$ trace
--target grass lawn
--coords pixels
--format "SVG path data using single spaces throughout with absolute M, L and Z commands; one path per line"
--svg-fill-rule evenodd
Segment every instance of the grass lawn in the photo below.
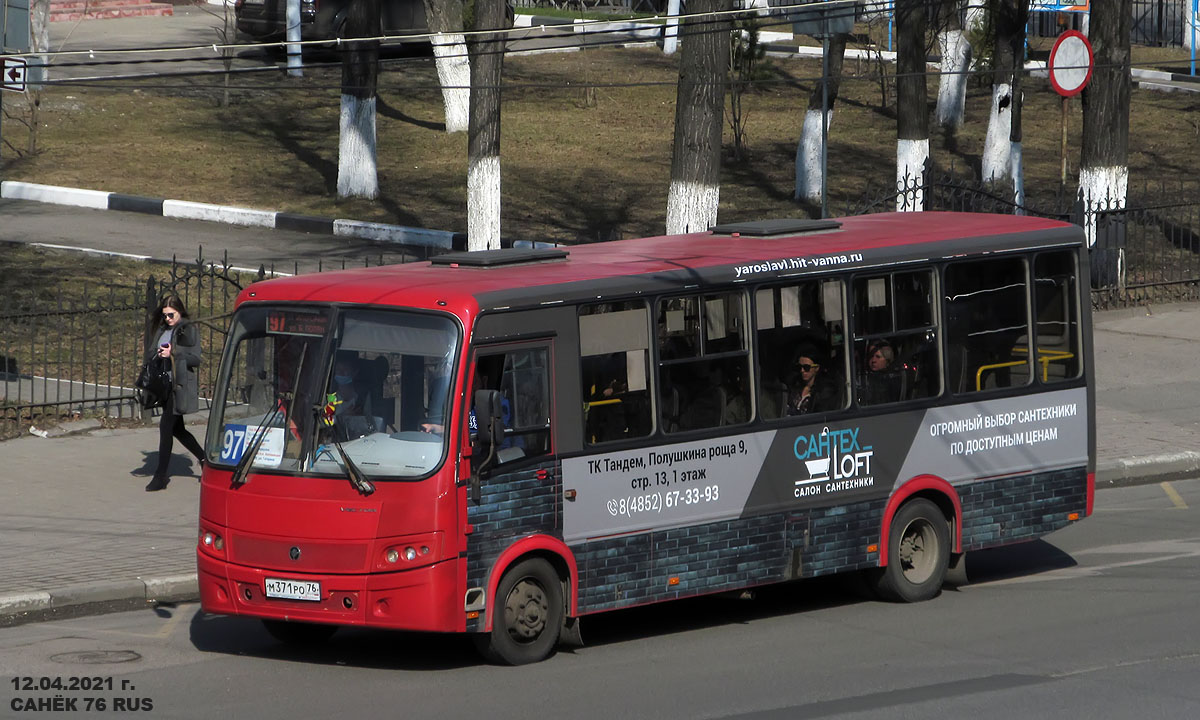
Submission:
M 232 106 L 217 107 L 219 78 L 182 78 L 105 87 L 55 87 L 42 95 L 38 154 L 18 159 L 5 147 L 3 179 L 464 231 L 467 137 L 442 131 L 441 97 L 431 59 L 421 57 L 389 59 L 380 78 L 378 112 L 380 199 L 339 201 L 335 196 L 340 69 L 309 70 L 301 80 L 268 73 L 236 77 Z M 664 230 L 679 59 L 645 46 L 511 56 L 505 59 L 502 128 L 502 233 L 508 238 L 573 242 L 657 234 Z M 723 169 L 720 220 L 812 215 L 816 209 L 792 200 L 795 150 L 804 113 L 820 72 L 818 60 L 768 59 L 763 78 L 744 99 L 748 155 L 737 161 L 728 152 Z M 893 183 L 895 148 L 894 90 L 884 107 L 875 64 L 849 58 L 829 138 L 830 209 L 838 215 L 870 188 L 883 189 Z M 1131 190 L 1142 183 L 1194 179 L 1200 139 L 1200 95 L 1133 90 L 1130 123 Z M 1025 83 L 1024 136 L 1027 193 L 1033 198 L 1051 197 L 1058 188 L 1061 101 L 1043 78 Z M 969 91 L 966 124 L 956 136 L 933 135 L 930 152 L 937 166 L 965 173 L 978 166 L 990 106 L 990 90 L 975 81 Z M 1068 187 L 1074 187 L 1080 147 L 1081 104 L 1073 99 L 1068 120 Z M 6 118 L 3 139 L 19 148 L 26 144 L 26 129 Z M 3 105 L 9 113 L 25 113 L 24 97 L 7 93 Z M 931 109 L 937 90 L 935 75 L 928 84 Z

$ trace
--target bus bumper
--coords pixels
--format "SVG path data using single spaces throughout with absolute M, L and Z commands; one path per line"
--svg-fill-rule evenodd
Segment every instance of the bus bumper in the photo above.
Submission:
M 403 572 L 347 575 L 286 573 L 231 564 L 197 551 L 198 579 L 202 609 L 210 613 L 318 623 L 436 632 L 465 631 L 463 600 L 458 590 L 458 563 L 454 559 Z M 320 600 L 293 600 L 265 597 L 267 578 L 320 583 Z

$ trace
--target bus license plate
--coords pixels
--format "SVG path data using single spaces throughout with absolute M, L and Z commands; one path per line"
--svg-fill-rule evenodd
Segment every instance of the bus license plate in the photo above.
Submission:
M 266 578 L 264 590 L 266 597 L 271 598 L 313 601 L 321 601 L 320 582 L 312 581 L 302 581 Z

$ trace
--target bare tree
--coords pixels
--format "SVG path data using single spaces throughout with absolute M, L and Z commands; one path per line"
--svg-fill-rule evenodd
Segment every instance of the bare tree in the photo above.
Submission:
M 940 52 L 939 85 L 935 117 L 938 126 L 953 133 L 962 126 L 964 120 L 966 91 L 972 48 L 962 27 L 961 14 L 963 10 L 963 0 L 941 0 L 939 11 L 939 22 L 938 43 Z
M 38 151 L 38 129 L 40 125 L 40 105 L 42 97 L 43 83 L 49 80 L 49 54 L 50 49 L 49 32 L 49 22 L 50 0 L 31 0 L 29 7 L 30 17 L 30 50 L 36 54 L 31 60 L 28 70 L 25 97 L 28 109 L 28 117 L 18 121 L 27 125 L 29 131 L 25 155 L 35 155 Z
M 823 115 L 826 137 L 831 125 L 834 107 L 838 97 L 848 35 L 840 33 L 830 35 L 828 49 L 828 76 L 825 80 L 826 88 L 819 82 L 810 95 L 796 154 L 795 181 L 795 199 L 820 200 L 822 189 L 827 181 L 823 174 L 821 159 L 822 129 L 821 124 Z
M 728 69 L 730 32 L 729 23 L 725 17 L 710 14 L 731 9 L 733 0 L 697 0 L 689 5 L 690 16 L 681 27 L 680 77 L 678 83 L 671 176 L 667 208 L 666 233 L 671 234 L 701 231 L 715 224 L 719 203 L 724 84 Z
M 379 51 L 378 39 L 358 40 L 353 38 L 378 38 L 381 34 L 379 0 L 351 0 L 346 22 L 346 33 L 351 40 L 345 42 L 342 59 L 342 83 L 337 190 L 339 197 L 361 197 L 373 199 L 378 196 L 376 129 L 376 103 Z
M 429 29 L 434 35 L 431 40 L 445 107 L 445 123 L 447 132 L 463 132 L 469 128 L 469 105 L 471 76 L 463 23 L 463 0 L 423 0 Z
M 468 148 L 467 209 L 469 250 L 500 248 L 501 175 L 500 168 L 501 86 L 504 44 L 504 35 L 499 32 L 483 32 L 503 29 L 506 24 L 505 0 L 475 0 L 475 33 L 467 41 L 470 58 L 471 87 Z
M 926 19 L 925 4 L 920 0 L 897 0 L 895 7 L 895 19 L 897 42 L 897 153 L 896 175 L 898 192 L 897 210 L 922 210 L 924 205 L 923 188 L 925 168 L 929 158 L 929 127 L 927 103 L 926 66 Z
M 227 2 L 222 2 L 220 14 L 205 6 L 200 6 L 205 12 L 219 19 L 222 23 L 214 27 L 214 31 L 221 46 L 221 61 L 224 69 L 222 93 L 218 102 L 219 107 L 228 107 L 231 102 L 230 88 L 232 63 L 235 54 L 236 32 L 236 18 L 234 6 Z
M 1085 224 L 1089 245 L 1097 243 L 1096 223 L 1097 211 L 1125 208 L 1128 180 L 1128 144 L 1131 85 L 1130 68 L 1130 31 L 1132 11 L 1131 0 L 1092 0 L 1090 39 L 1093 47 L 1095 68 L 1090 82 L 1082 93 L 1083 131 L 1079 178 L 1079 187 L 1088 211 Z M 1101 252 L 1093 252 L 1092 275 L 1106 281 L 1117 277 L 1120 253 L 1111 248 L 1092 248 Z

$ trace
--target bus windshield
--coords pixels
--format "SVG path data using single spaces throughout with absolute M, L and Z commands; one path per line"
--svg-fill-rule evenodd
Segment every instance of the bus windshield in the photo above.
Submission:
M 344 476 L 348 473 L 343 452 L 355 468 L 373 479 L 416 479 L 427 475 L 439 466 L 445 454 L 444 435 L 430 430 L 441 429 L 451 388 L 452 367 L 459 341 L 459 330 L 451 317 L 400 311 L 247 305 L 239 310 L 233 320 L 209 427 L 209 455 L 219 465 L 236 465 L 243 455 L 258 445 L 251 467 L 258 471 Z

